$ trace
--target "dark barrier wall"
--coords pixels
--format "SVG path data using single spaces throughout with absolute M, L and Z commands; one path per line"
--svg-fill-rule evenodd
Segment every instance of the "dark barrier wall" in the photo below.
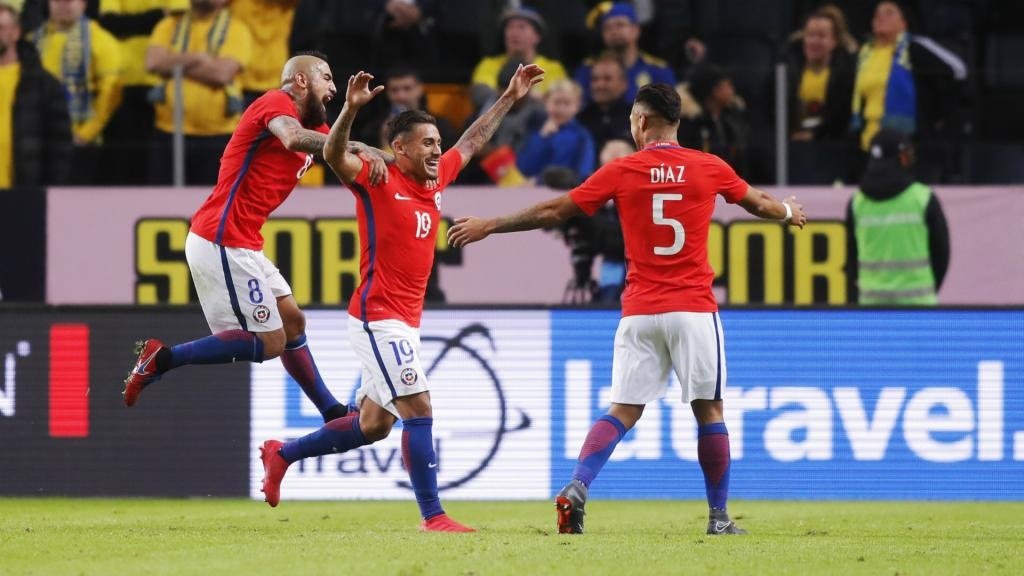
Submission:
M 0 300 L 20 302 L 41 302 L 45 300 L 46 267 L 46 191 L 42 189 L 15 189 L 0 191 Z
M 249 368 L 243 365 L 185 367 L 170 381 L 156 383 L 131 410 L 122 405 L 122 382 L 134 361 L 133 344 L 138 337 L 153 336 L 175 343 L 209 333 L 199 311 L 123 310 L 78 311 L 0 308 L 0 356 L 4 360 L 0 392 L 0 438 L 4 439 L 0 459 L 0 495 L 84 495 L 245 496 L 248 492 Z

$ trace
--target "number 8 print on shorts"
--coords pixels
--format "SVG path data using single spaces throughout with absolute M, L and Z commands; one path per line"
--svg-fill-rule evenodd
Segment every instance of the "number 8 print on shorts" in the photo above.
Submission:
M 270 309 L 265 305 L 261 304 L 264 298 L 263 292 L 261 290 L 259 284 L 259 280 L 254 278 L 248 281 L 249 295 L 250 302 L 255 305 L 253 311 L 252 316 L 254 321 L 260 324 L 264 324 L 269 320 L 271 313 Z

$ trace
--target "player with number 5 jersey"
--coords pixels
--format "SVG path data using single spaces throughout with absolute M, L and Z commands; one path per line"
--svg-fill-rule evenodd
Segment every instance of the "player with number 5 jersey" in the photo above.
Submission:
M 791 197 L 780 203 L 767 193 L 750 186 L 718 157 L 679 146 L 676 137 L 680 120 L 680 98 L 673 88 L 665 84 L 650 84 L 639 89 L 630 114 L 631 130 L 638 152 L 606 164 L 580 186 L 566 194 L 507 217 L 487 219 L 461 217 L 449 231 L 449 244 L 459 248 L 492 234 L 555 227 L 571 217 L 592 214 L 610 199 L 616 203 L 622 226 L 627 264 L 626 288 L 622 297 L 622 316 L 615 336 L 612 373 L 611 409 L 593 425 L 581 449 L 571 481 L 556 496 L 556 521 L 559 533 L 582 533 L 586 500 L 590 486 L 625 433 L 635 425 L 647 404 L 665 397 L 671 369 L 681 384 L 683 403 L 689 403 L 698 423 L 698 459 L 704 475 L 709 512 L 707 534 L 743 534 L 726 512 L 730 462 L 728 434 L 724 421 L 722 395 L 727 380 L 723 333 L 712 288 L 714 274 L 707 260 L 708 231 L 718 194 L 758 217 L 777 220 L 802 228 L 806 220 L 802 207 Z
M 124 401 L 129 408 L 136 403 L 142 390 L 171 369 L 190 364 L 213 364 L 240 361 L 260 362 L 280 355 L 286 370 L 320 411 L 325 421 L 343 417 L 348 409 L 333 396 L 321 378 L 305 339 L 305 319 L 285 278 L 263 252 L 263 240 L 260 231 L 272 212 L 289 196 L 315 155 L 322 153 L 327 133 L 325 104 L 337 94 L 329 66 L 319 55 L 305 54 L 289 59 L 282 72 L 282 86 L 256 99 L 243 114 L 223 154 L 217 185 L 193 217 L 184 252 L 202 308 L 212 335 L 169 347 L 154 337 L 137 343 L 135 367 L 125 380 Z M 372 163 L 373 180 L 386 177 L 384 156 L 379 152 L 353 142 L 354 149 Z
M 614 199 L 624 234 L 627 269 L 626 286 L 622 298 L 622 316 L 682 311 L 693 312 L 714 312 L 718 308 L 711 289 L 714 273 L 707 259 L 707 235 L 717 196 L 721 194 L 729 203 L 737 203 L 746 196 L 748 185 L 719 157 L 683 147 L 671 140 L 646 142 L 640 152 L 615 160 L 604 166 L 568 195 L 586 215 L 592 215 L 609 200 Z
M 387 122 L 387 138 L 396 156 L 386 183 L 374 184 L 362 160 L 346 150 L 355 113 L 384 88 L 369 88 L 373 76 L 362 71 L 349 79 L 345 105 L 324 146 L 325 159 L 356 197 L 360 243 L 360 284 L 349 305 L 348 334 L 362 365 L 361 385 L 357 393 L 358 413 L 330 422 L 316 432 L 288 443 L 267 439 L 261 450 L 265 473 L 263 488 L 268 504 L 276 507 L 280 498 L 280 485 L 290 464 L 301 459 L 348 451 L 385 438 L 399 418 L 402 422 L 402 458 L 422 516 L 421 530 L 443 532 L 470 532 L 474 530 L 448 518 L 439 502 L 437 480 L 438 463 L 432 436 L 433 419 L 427 379 L 420 358 L 419 326 L 427 283 L 434 257 L 442 192 L 481 147 L 488 142 L 511 107 L 542 80 L 543 70 L 535 65 L 519 66 L 502 96 L 470 126 L 452 148 L 442 154 L 440 135 L 433 117 L 416 109 L 402 112 Z

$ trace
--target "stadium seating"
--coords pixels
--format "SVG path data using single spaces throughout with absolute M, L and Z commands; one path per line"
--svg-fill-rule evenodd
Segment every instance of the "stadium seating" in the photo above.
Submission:
M 1024 52 L 1024 34 L 1000 34 L 989 35 L 986 47 L 986 62 L 985 74 L 989 86 L 997 88 L 1024 88 L 1024 64 L 1021 60 L 1021 56 Z
M 483 54 L 481 43 L 482 36 L 487 30 L 496 31 L 495 24 L 489 22 L 491 14 L 488 3 L 475 0 L 448 0 L 440 3 L 438 20 L 435 28 L 438 36 L 440 67 L 429 74 L 424 73 L 424 78 L 429 82 L 453 82 L 468 83 L 472 70 Z
M 1024 131 L 1024 113 L 1020 109 L 1020 103 L 1024 97 L 1024 65 L 1019 58 L 1024 52 L 1024 35 L 996 33 L 988 37 L 985 45 L 984 88 L 980 95 L 981 119 L 981 134 L 983 138 L 997 141 L 1006 140 L 1019 140 Z
M 964 146 L 964 163 L 966 171 L 966 181 L 976 184 L 1019 184 L 1024 183 L 1024 144 L 1020 143 L 974 142 Z
M 788 150 L 789 162 L 788 183 L 795 185 L 830 185 L 838 181 L 845 180 L 850 167 L 847 161 L 851 154 L 856 152 L 854 144 L 850 142 L 790 142 Z
M 978 2 L 970 0 L 917 0 L 918 10 L 915 14 L 913 23 L 918 33 L 933 36 L 959 35 L 976 29 L 978 17 L 977 8 Z
M 427 109 L 438 116 L 447 119 L 455 128 L 462 127 L 473 112 L 473 106 L 470 100 L 468 87 L 464 84 L 440 83 L 428 83 L 424 85 L 427 101 Z
M 720 34 L 707 41 L 708 59 L 725 68 L 731 73 L 733 84 L 740 96 L 746 100 L 749 107 L 757 111 L 760 105 L 769 101 L 771 96 L 767 92 L 773 72 L 775 60 L 775 43 L 768 39 L 754 36 L 735 36 Z
M 701 27 L 706 33 L 753 36 L 777 41 L 782 39 L 791 32 L 793 25 L 790 16 L 793 9 L 791 0 L 775 0 L 752 2 L 744 0 L 699 0 L 697 8 Z

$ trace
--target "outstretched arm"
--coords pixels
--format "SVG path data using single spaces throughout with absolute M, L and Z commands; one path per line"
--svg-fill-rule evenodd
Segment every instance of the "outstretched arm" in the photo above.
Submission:
M 524 66 L 520 65 L 505 91 L 491 107 L 477 118 L 473 123 L 464 133 L 454 146 L 459 152 L 461 156 L 463 169 L 471 159 L 491 138 L 514 103 L 528 94 L 532 86 L 542 81 L 545 70 L 534 64 Z
M 268 123 L 268 128 L 281 142 L 284 147 L 291 151 L 312 154 L 322 155 L 328 136 L 318 131 L 305 129 L 295 117 L 280 114 Z M 350 141 L 347 148 L 348 152 L 357 156 L 364 162 L 371 164 L 369 182 L 375 185 L 381 181 L 387 182 L 387 164 L 394 162 L 394 156 L 360 142 Z
M 767 192 L 748 186 L 746 196 L 737 203 L 752 215 L 765 219 L 781 220 L 790 225 L 803 228 L 807 220 L 802 205 L 795 202 L 795 196 L 791 196 L 780 202 Z
M 385 88 L 377 85 L 373 90 L 369 90 L 369 83 L 374 77 L 369 74 L 361 71 L 349 78 L 344 107 L 331 129 L 323 148 L 324 158 L 327 163 L 343 182 L 350 183 L 357 177 L 362 166 L 362 160 L 349 150 L 349 141 L 352 124 L 359 109 Z
M 380 159 L 387 164 L 393 164 L 395 161 L 395 157 L 393 154 L 358 141 L 350 141 L 349 143 L 348 150 L 353 153 L 368 156 L 372 156 Z
M 294 116 L 280 115 L 271 120 L 267 128 L 281 141 L 285 148 L 291 151 L 315 154 L 322 154 L 328 135 L 317 131 L 304 128 Z M 376 156 L 386 163 L 394 163 L 393 155 L 358 141 L 350 141 L 347 148 L 350 153 Z
M 490 234 L 523 231 L 556 226 L 574 216 L 583 215 L 583 212 L 567 193 L 554 199 L 539 203 L 513 215 L 489 219 L 482 219 L 474 217 L 457 218 L 455 226 L 448 230 L 448 242 L 450 246 L 458 248 L 485 238 Z

